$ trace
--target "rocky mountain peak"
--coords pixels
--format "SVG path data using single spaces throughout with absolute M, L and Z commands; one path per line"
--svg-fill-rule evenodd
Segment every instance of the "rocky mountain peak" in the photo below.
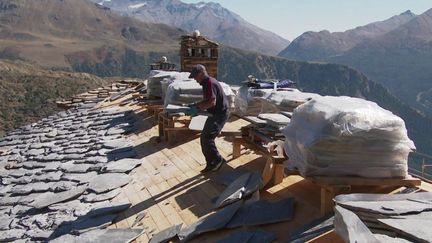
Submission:
M 198 8 L 206 7 L 210 6 L 217 7 L 222 7 L 219 3 L 211 2 L 206 2 L 203 1 L 193 4 L 192 5 Z
M 416 16 L 416 14 L 415 14 L 410 10 L 408 10 L 400 14 L 402 16 Z
M 238 15 L 224 7 L 219 3 L 211 2 L 185 3 L 179 0 L 103 0 L 92 0 L 105 6 L 120 14 L 134 17 L 145 22 L 156 23 L 160 23 L 179 28 L 190 32 L 196 29 L 200 30 L 202 34 L 220 43 L 242 49 L 246 49 L 261 52 L 261 53 L 275 55 L 288 45 L 289 41 L 269 31 L 260 28 L 248 22 Z

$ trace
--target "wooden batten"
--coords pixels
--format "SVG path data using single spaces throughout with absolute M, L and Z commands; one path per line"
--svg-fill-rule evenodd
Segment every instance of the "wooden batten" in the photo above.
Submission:
M 210 76 L 217 78 L 218 68 L 219 44 L 208 39 L 202 36 L 182 36 L 181 41 L 180 57 L 181 67 L 181 71 L 186 72 L 191 72 L 192 68 L 197 64 L 201 64 L 205 66 Z
M 150 70 L 155 70 L 172 71 L 177 71 L 177 69 L 176 65 L 172 63 L 164 62 L 161 61 L 156 63 L 150 64 Z

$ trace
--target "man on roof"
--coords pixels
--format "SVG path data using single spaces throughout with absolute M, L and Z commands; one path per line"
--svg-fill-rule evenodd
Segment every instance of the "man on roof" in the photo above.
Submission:
M 219 82 L 214 78 L 209 76 L 204 65 L 198 64 L 193 69 L 189 77 L 194 79 L 202 86 L 203 92 L 203 100 L 197 103 L 196 106 L 199 110 L 206 110 L 210 115 L 207 119 L 200 137 L 201 148 L 206 160 L 206 167 L 200 172 L 204 173 L 218 171 L 226 161 L 220 154 L 216 148 L 215 139 L 220 133 L 229 117 L 228 100 Z

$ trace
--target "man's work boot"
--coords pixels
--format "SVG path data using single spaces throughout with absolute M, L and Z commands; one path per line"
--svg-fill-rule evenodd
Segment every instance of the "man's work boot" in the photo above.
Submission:
M 212 164 L 207 164 L 205 168 L 199 172 L 203 173 L 206 173 L 212 171 L 214 167 Z
M 223 164 L 226 163 L 226 160 L 222 158 L 218 163 L 214 164 L 213 168 L 211 170 L 212 172 L 216 172 L 220 170 Z

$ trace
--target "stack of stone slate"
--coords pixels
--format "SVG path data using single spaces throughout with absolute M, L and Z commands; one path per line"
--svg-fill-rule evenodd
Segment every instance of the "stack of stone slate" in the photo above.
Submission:
M 202 92 L 202 88 L 200 84 L 193 80 L 186 79 L 184 80 L 179 79 L 175 79 L 167 86 L 166 91 L 166 96 L 164 96 L 164 104 L 166 108 L 169 104 L 177 105 L 188 104 L 200 101 L 203 96 Z M 223 82 L 219 82 L 228 100 L 228 104 L 230 109 L 234 108 L 235 95 L 233 91 L 229 85 Z
M 289 158 L 286 165 L 289 169 L 296 169 L 304 176 L 331 176 L 335 177 L 354 176 L 372 178 L 404 178 L 408 176 L 408 154 L 416 149 L 413 141 L 409 138 L 404 120 L 389 111 L 382 108 L 376 103 L 358 98 L 325 96 L 314 99 L 296 108 L 289 124 L 281 131 L 285 136 L 284 149 Z
M 148 82 L 148 89 L 147 93 L 150 98 L 163 98 L 165 93 L 165 89 L 167 88 L 169 84 L 175 80 L 187 80 L 190 73 L 184 72 L 182 73 L 173 71 L 153 70 L 152 70 L 149 77 Z
M 428 192 L 416 193 L 390 195 L 368 194 L 361 194 L 341 195 L 336 197 L 335 218 L 334 223 L 336 232 L 347 242 L 432 242 L 432 236 L 431 230 L 432 224 L 432 193 Z
M 278 113 L 272 113 L 274 114 L 268 113 L 263 113 L 258 115 L 258 118 L 266 121 L 266 124 L 271 127 L 280 129 L 286 126 L 287 126 L 290 121 L 290 118 L 282 114 Z
M 87 106 L 82 106 L 43 119 L 39 122 L 23 127 L 12 132 L 0 140 L 0 197 L 0 242 L 16 240 L 34 240 L 43 241 L 73 232 L 82 233 L 93 229 L 107 226 L 117 217 L 117 213 L 129 207 L 130 203 L 112 203 L 109 201 L 121 193 L 119 188 L 129 183 L 131 179 L 126 173 L 141 164 L 141 160 L 131 158 L 136 156 L 132 143 L 123 135 L 133 130 L 133 112 L 114 108 L 104 109 L 91 109 Z
M 235 102 L 236 112 L 244 116 L 256 116 L 261 113 L 268 113 L 291 112 L 297 107 L 317 97 L 321 97 L 318 94 L 301 92 L 297 89 L 292 88 L 279 90 L 267 89 L 258 89 L 250 88 L 246 86 L 242 86 L 239 90 L 235 98 Z
M 128 90 L 132 90 L 133 88 L 143 84 L 143 81 L 137 80 L 129 80 L 127 81 L 120 81 L 112 83 L 110 86 L 100 87 L 94 90 L 89 91 L 75 96 L 70 99 L 56 101 L 57 106 L 66 109 L 75 108 L 80 106 L 84 104 L 91 104 L 93 105 L 104 100 L 109 97 L 112 102 L 117 97 L 123 97 Z

